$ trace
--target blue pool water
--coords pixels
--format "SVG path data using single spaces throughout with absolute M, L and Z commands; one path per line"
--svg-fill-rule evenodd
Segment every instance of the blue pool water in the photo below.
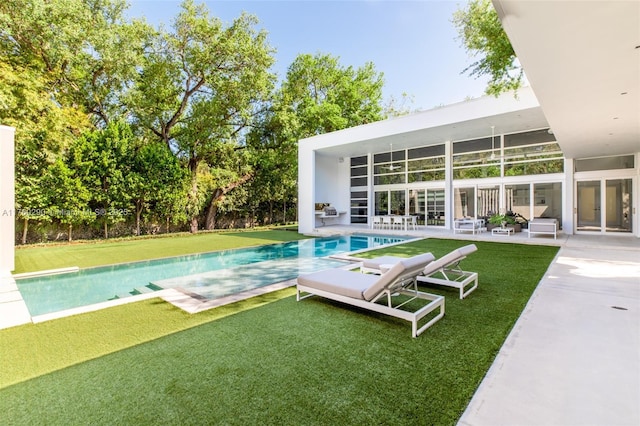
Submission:
M 250 248 L 230 250 L 86 269 L 72 273 L 19 279 L 15 281 L 32 316 L 41 315 L 165 288 L 178 287 L 210 299 L 216 298 L 294 278 L 301 274 L 343 265 L 340 261 L 325 258 L 328 256 L 372 248 L 406 240 L 402 237 L 352 235 L 310 239 Z

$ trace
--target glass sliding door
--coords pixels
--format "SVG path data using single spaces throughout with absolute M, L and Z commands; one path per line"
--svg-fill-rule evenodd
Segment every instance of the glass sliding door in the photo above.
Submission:
M 602 179 L 586 181 L 577 181 L 576 186 L 577 190 L 576 199 L 577 220 L 576 231 L 623 233 L 632 233 L 632 208 L 633 202 L 632 179 L 627 179 Z
M 406 190 L 392 190 L 386 191 L 375 191 L 375 215 L 406 215 Z
M 409 192 L 409 215 L 416 216 L 418 225 L 425 225 L 426 210 L 425 190 L 421 189 L 420 190 L 410 189 Z
M 392 190 L 389 194 L 389 198 L 390 214 L 395 215 L 400 215 L 404 216 L 406 213 L 406 190 Z
M 601 183 L 599 179 L 595 181 L 583 181 L 577 182 L 577 231 L 601 231 L 602 227 L 601 216 Z
M 606 232 L 632 232 L 632 179 L 614 179 L 606 181 L 606 206 L 605 208 Z
M 491 216 L 499 213 L 499 186 L 492 186 L 490 187 L 478 187 L 478 217 L 487 219 Z
M 470 187 L 466 188 L 454 188 L 454 210 L 453 215 L 454 219 L 467 218 L 475 218 L 475 187 Z
M 520 218 L 526 221 L 530 221 L 530 208 L 531 204 L 530 197 L 530 184 L 516 184 L 514 185 L 505 185 L 505 206 L 508 214 L 513 214 L 516 218 Z
M 444 189 L 429 189 L 427 192 L 426 206 L 427 216 L 427 225 L 445 226 L 445 193 Z
M 533 216 L 535 218 L 553 218 L 557 219 L 560 227 L 562 226 L 562 183 L 557 182 L 555 183 L 535 183 L 533 186 L 534 195 Z
M 374 207 L 375 211 L 375 215 L 387 215 L 389 210 L 389 200 L 388 191 L 375 191 L 375 203 Z

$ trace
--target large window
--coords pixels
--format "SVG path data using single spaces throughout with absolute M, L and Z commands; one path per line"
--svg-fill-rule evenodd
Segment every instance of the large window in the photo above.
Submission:
M 478 209 L 477 213 L 478 217 L 482 217 L 487 218 L 495 214 L 499 213 L 499 186 L 492 186 L 490 187 L 482 187 L 478 188 Z
M 351 191 L 350 211 L 351 219 L 351 223 L 367 223 L 368 217 L 368 204 L 367 191 Z
M 442 143 L 441 145 L 422 147 L 408 150 L 408 160 L 407 164 L 408 174 L 408 182 L 415 182 L 445 180 L 445 147 Z
M 368 184 L 368 173 L 367 156 L 362 156 L 358 157 L 351 157 L 351 168 L 350 172 L 351 180 L 350 187 L 366 187 Z
M 539 130 L 514 134 L 509 134 L 504 136 L 504 176 L 532 175 L 554 173 L 562 173 L 564 169 L 564 163 L 562 151 L 557 143 L 553 134 L 548 131 L 548 129 Z
M 351 157 L 350 170 L 351 193 L 350 206 L 350 223 L 367 223 L 368 219 L 368 158 L 367 156 Z
M 468 188 L 454 188 L 454 219 L 465 218 L 475 218 L 475 188 L 472 187 Z
M 561 225 L 562 221 L 562 184 L 558 182 L 559 183 L 540 183 L 534 184 L 534 204 L 533 208 L 534 212 L 534 217 L 549 218 L 556 218 Z
M 399 184 L 406 183 L 406 162 L 405 149 L 396 151 L 377 154 L 374 155 L 374 168 L 373 173 L 374 185 Z
M 453 175 L 454 179 L 468 179 L 475 178 L 496 177 L 500 176 L 500 137 L 490 137 L 486 138 L 453 143 Z
M 406 201 L 405 190 L 392 190 L 390 191 L 375 191 L 375 215 L 385 215 L 389 214 L 394 215 L 406 215 Z
M 505 204 L 507 212 L 522 218 L 527 221 L 530 220 L 530 208 L 531 204 L 530 197 L 530 184 L 518 184 L 516 185 L 505 185 Z
M 578 159 L 574 162 L 575 168 L 575 172 L 597 171 L 602 170 L 631 169 L 635 168 L 634 161 L 634 155 L 625 155 L 623 156 L 618 156 L 582 159 Z

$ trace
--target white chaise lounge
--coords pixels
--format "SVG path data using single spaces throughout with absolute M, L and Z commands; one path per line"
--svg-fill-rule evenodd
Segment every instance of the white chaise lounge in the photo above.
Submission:
M 418 291 L 416 281 L 416 277 L 433 258 L 430 252 L 422 255 L 400 260 L 388 270 L 380 275 L 368 274 L 363 274 L 342 269 L 331 269 L 299 276 L 297 280 L 297 301 L 315 295 L 406 320 L 412 323 L 412 336 L 415 338 L 444 316 L 445 312 L 444 297 Z M 400 309 L 415 299 L 422 299 L 429 302 L 415 311 Z M 418 322 L 434 311 L 434 315 L 422 326 L 418 326 Z M 393 303 L 400 295 L 410 296 L 408 300 L 403 300 L 397 304 Z
M 436 260 L 425 265 L 424 269 L 417 278 L 418 282 L 454 287 L 460 289 L 460 299 L 464 298 L 478 287 L 478 274 L 474 272 L 470 272 L 461 270 L 459 263 L 469 254 L 478 250 L 475 244 L 471 244 L 459 248 Z M 405 258 L 390 256 L 383 256 L 363 261 L 361 269 L 364 272 L 379 273 L 384 270 L 386 265 L 391 265 Z

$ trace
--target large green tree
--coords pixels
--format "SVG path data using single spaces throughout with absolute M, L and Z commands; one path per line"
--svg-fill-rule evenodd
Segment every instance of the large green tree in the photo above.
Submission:
M 475 77 L 486 76 L 490 78 L 485 93 L 496 96 L 507 91 L 516 90 L 523 85 L 524 73 L 518 62 L 513 48 L 503 28 L 496 12 L 492 5 L 490 0 L 471 0 L 465 8 L 456 11 L 453 16 L 453 23 L 456 27 L 463 45 L 470 54 L 479 58 L 463 71 Z
M 205 162 L 210 169 L 225 161 L 217 156 L 229 152 L 223 145 L 238 146 L 243 132 L 252 122 L 259 106 L 270 94 L 274 79 L 269 69 L 273 62 L 273 51 L 267 42 L 266 33 L 255 29 L 256 17 L 243 14 L 226 27 L 219 19 L 211 16 L 205 7 L 186 0 L 173 23 L 171 32 L 160 32 L 146 56 L 138 79 L 128 101 L 136 122 L 169 147 L 184 163 L 191 175 L 191 188 L 189 194 L 190 228 L 193 233 L 198 230 L 198 219 L 206 205 L 202 204 L 198 186 L 200 165 Z M 248 172 L 239 175 L 236 181 L 221 187 L 215 193 L 225 193 L 250 179 L 252 174 Z M 216 203 L 220 196 L 206 197 L 212 203 Z
M 296 119 L 289 117 L 285 120 L 293 126 L 293 133 L 298 139 L 377 121 L 383 119 L 382 108 L 382 100 L 383 74 L 376 72 L 374 65 L 370 62 L 359 68 L 351 66 L 344 67 L 339 62 L 339 58 L 328 54 L 300 54 L 288 69 L 287 75 L 276 98 L 274 107 L 279 115 L 294 115 Z
M 262 196 L 260 201 L 268 203 L 271 217 L 274 202 L 282 202 L 284 214 L 288 202 L 295 202 L 297 193 L 297 144 L 300 139 L 320 134 L 381 120 L 384 116 L 382 100 L 383 74 L 377 72 L 371 62 L 361 67 L 343 66 L 337 57 L 320 53 L 315 55 L 301 54 L 292 63 L 280 88 L 276 93 L 269 109 L 261 117 L 262 126 L 248 137 L 248 143 L 256 153 L 254 157 L 257 176 L 253 192 Z
M 174 204 L 178 203 L 178 197 L 186 197 L 185 186 L 187 175 L 185 170 L 165 145 L 156 142 L 143 145 L 132 153 L 131 182 L 130 193 L 135 215 L 135 223 L 136 235 L 141 235 L 141 223 L 144 212 L 150 218 L 167 220 L 175 209 Z
M 100 129 L 85 133 L 73 143 L 69 150 L 69 162 L 76 175 L 91 194 L 89 203 L 90 209 L 97 214 L 99 220 L 102 224 L 105 238 L 109 238 L 109 226 L 126 220 L 132 213 L 130 209 L 131 205 L 132 189 L 135 183 L 132 168 L 133 151 L 135 146 L 135 138 L 129 124 L 122 121 L 113 121 L 104 129 Z

